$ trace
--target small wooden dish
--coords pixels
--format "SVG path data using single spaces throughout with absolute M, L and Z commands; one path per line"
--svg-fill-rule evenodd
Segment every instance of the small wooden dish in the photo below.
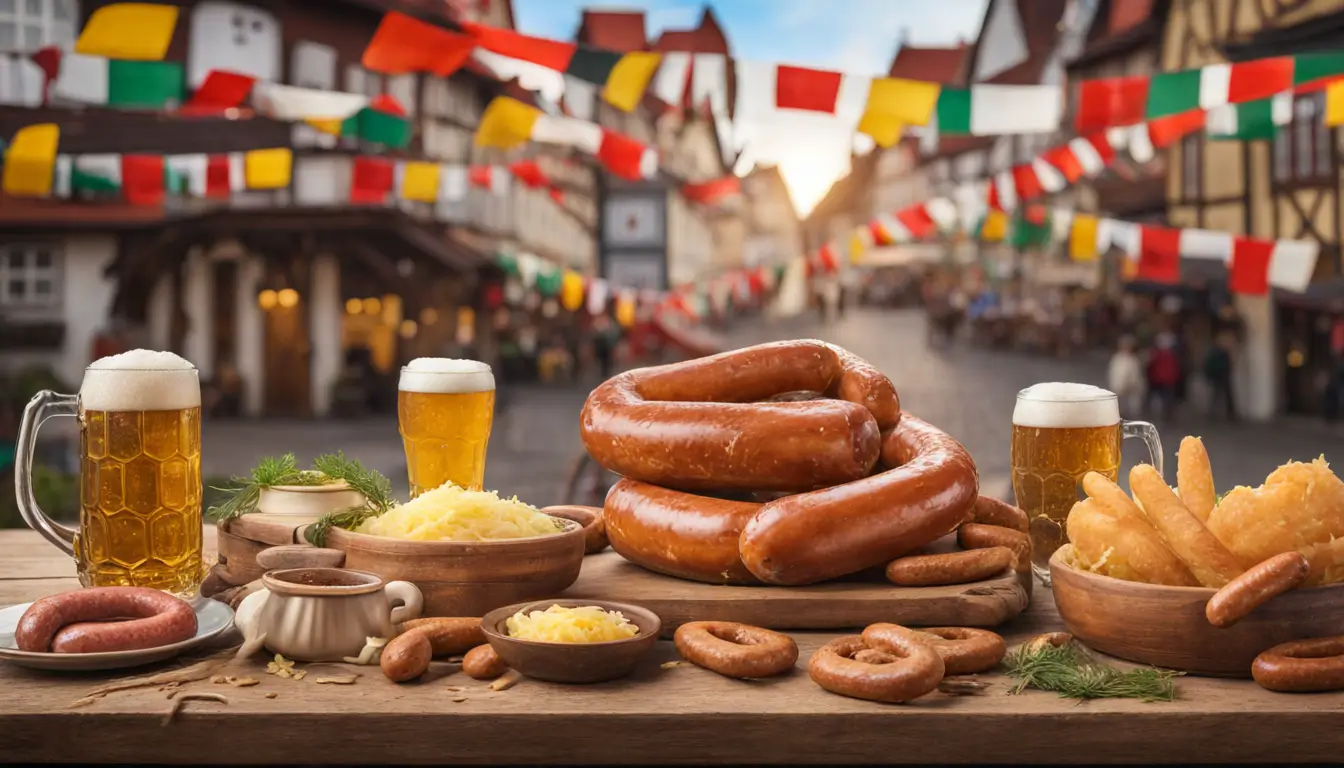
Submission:
M 1204 607 L 1216 590 L 1210 588 L 1167 586 L 1125 581 L 1078 569 L 1067 560 L 1070 547 L 1063 547 L 1050 560 L 1053 595 L 1058 612 L 1071 633 L 1090 648 L 1121 659 L 1204 676 L 1250 678 L 1253 659 L 1268 648 L 1287 641 L 1344 634 L 1344 583 L 1291 591 L 1264 604 L 1231 627 L 1219 629 L 1208 622 Z
M 503 661 L 524 676 L 550 682 L 580 684 L 603 682 L 623 677 L 631 673 L 641 659 L 653 649 L 661 630 L 661 621 L 655 613 L 644 608 L 630 604 L 596 600 L 566 600 L 560 599 L 521 603 L 493 610 L 482 619 L 481 627 L 489 643 Z M 553 643 L 522 640 L 508 636 L 506 621 L 518 612 L 544 611 L 555 605 L 570 608 L 595 606 L 607 611 L 618 611 L 639 629 L 639 634 L 627 639 L 597 643 Z
M 345 568 L 375 573 L 385 579 L 413 582 L 424 596 L 423 616 L 481 616 L 501 606 L 558 594 L 576 582 L 584 559 L 585 532 L 579 523 L 558 518 L 564 529 L 555 535 L 484 542 L 435 542 L 407 541 L 352 532 L 334 527 L 327 532 L 325 546 L 346 552 Z

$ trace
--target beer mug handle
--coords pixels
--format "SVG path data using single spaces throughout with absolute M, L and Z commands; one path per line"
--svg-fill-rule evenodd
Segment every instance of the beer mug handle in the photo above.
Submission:
M 79 399 L 77 395 L 66 395 L 44 390 L 34 395 L 24 410 L 16 447 L 16 467 L 15 478 L 16 500 L 20 513 L 27 524 L 68 555 L 73 556 L 76 529 L 57 523 L 45 514 L 38 506 L 33 489 L 32 474 L 36 434 L 41 424 L 53 416 L 77 416 L 79 411 Z
M 1132 437 L 1141 438 L 1150 454 L 1150 462 L 1159 475 L 1163 475 L 1163 452 L 1157 428 L 1152 423 L 1141 421 L 1123 421 L 1122 426 L 1122 439 Z

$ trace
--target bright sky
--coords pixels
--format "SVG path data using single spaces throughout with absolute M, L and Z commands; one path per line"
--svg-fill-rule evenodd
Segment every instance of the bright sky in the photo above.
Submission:
M 911 45 L 938 46 L 976 38 L 987 0 L 707 0 L 628 0 L 618 3 L 581 0 L 513 0 L 517 26 L 527 34 L 572 40 L 584 8 L 607 10 L 645 10 L 648 33 L 654 39 L 663 28 L 688 29 L 697 26 L 704 5 L 711 5 L 725 29 L 734 58 L 796 64 L 860 75 L 885 75 L 904 30 Z M 765 125 L 745 127 L 749 157 L 762 163 L 779 163 L 794 201 L 802 214 L 806 214 L 824 195 L 834 181 L 848 171 L 854 122 L 812 113 L 791 113 Z

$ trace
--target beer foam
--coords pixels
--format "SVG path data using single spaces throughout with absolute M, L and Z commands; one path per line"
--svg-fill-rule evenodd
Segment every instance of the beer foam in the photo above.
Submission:
M 493 373 L 487 364 L 475 360 L 440 358 L 416 358 L 402 368 L 399 383 L 400 391 L 440 394 L 462 394 L 495 390 Z
M 1096 386 L 1077 383 L 1049 382 L 1034 385 L 1020 391 L 1013 414 L 1013 425 L 1040 428 L 1081 428 L 1116 425 L 1120 422 L 1118 401 L 1114 393 Z
M 80 390 L 81 406 L 88 410 L 111 411 L 138 411 L 171 410 L 196 407 L 201 405 L 200 388 L 196 368 L 187 360 L 171 352 L 137 349 L 102 358 L 92 363 L 86 370 Z

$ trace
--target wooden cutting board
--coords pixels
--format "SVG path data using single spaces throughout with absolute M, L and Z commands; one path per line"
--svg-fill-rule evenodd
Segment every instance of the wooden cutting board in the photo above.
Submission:
M 306 543 L 302 538 L 302 529 L 317 520 L 313 517 L 259 513 L 250 513 L 230 520 L 227 524 L 227 532 L 235 536 L 271 546 Z
M 678 625 L 695 620 L 735 621 L 778 630 L 819 630 L 858 629 L 879 621 L 916 626 L 993 627 L 1005 622 L 1027 609 L 1031 593 L 1031 575 L 1008 572 L 994 579 L 963 585 L 919 588 L 897 587 L 881 579 L 880 575 L 803 587 L 727 586 L 698 583 L 657 574 L 630 563 L 613 551 L 587 556 L 577 582 L 562 594 L 567 598 L 590 598 L 632 603 L 656 612 L 662 620 L 664 635 L 670 635 Z M 956 546 L 952 536 L 929 549 L 949 551 Z

